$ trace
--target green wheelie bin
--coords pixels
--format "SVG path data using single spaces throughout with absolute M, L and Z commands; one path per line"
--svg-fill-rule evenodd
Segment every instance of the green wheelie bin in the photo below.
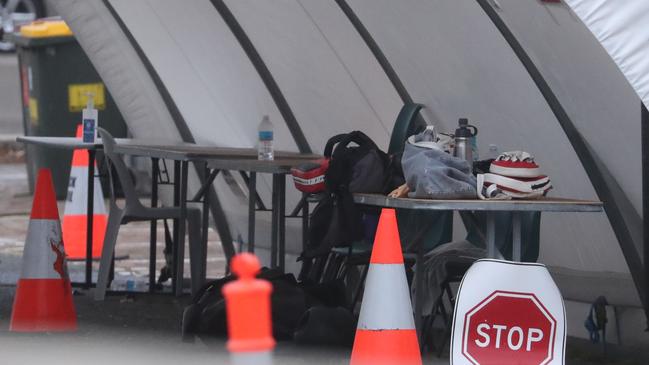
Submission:
M 16 44 L 20 72 L 22 95 L 24 135 L 29 136 L 58 136 L 73 137 L 81 120 L 81 111 L 85 107 L 89 93 L 94 95 L 95 106 L 99 111 L 99 125 L 117 137 L 126 137 L 127 128 L 121 114 L 90 61 L 70 30 L 63 21 L 37 21 L 21 28 L 20 33 L 4 35 Z M 30 190 L 33 191 L 34 181 L 38 169 L 44 167 L 51 169 L 58 200 L 66 198 L 72 151 L 31 145 L 26 145 L 27 168 Z

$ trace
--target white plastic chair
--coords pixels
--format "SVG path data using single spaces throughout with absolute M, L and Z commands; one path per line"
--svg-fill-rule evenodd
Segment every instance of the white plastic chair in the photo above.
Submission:
M 114 152 L 115 140 L 105 129 L 97 128 L 103 143 L 103 151 L 109 163 L 110 191 L 110 209 L 103 247 L 97 284 L 95 292 L 95 300 L 104 300 L 109 274 L 120 225 L 135 221 L 149 221 L 161 219 L 180 219 L 180 207 L 147 207 L 142 204 L 139 199 L 129 172 L 120 155 Z M 203 283 L 205 275 L 205 266 L 206 250 L 201 239 L 200 227 L 201 217 L 200 209 L 194 208 L 187 208 L 186 213 L 188 226 L 191 274 L 191 281 L 192 293 L 196 292 Z M 110 165 L 114 167 L 125 197 L 125 205 L 122 209 L 117 205 L 113 185 L 114 179 Z M 177 257 L 178 265 L 183 265 L 184 258 L 182 254 Z M 175 250 L 181 253 L 185 250 Z

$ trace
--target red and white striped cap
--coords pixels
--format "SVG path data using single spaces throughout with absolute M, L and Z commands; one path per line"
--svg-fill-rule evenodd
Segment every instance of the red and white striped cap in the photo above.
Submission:
M 505 152 L 499 155 L 490 165 L 490 172 L 496 174 L 504 176 L 520 178 L 533 178 L 541 175 L 539 167 L 534 160 L 534 157 L 529 153 L 522 151 L 511 151 L 509 152 Z
M 545 195 L 548 191 L 552 189 L 552 185 L 550 179 L 545 175 L 529 178 L 512 178 L 494 174 L 489 173 L 478 176 L 478 188 L 481 189 L 484 185 L 486 197 L 491 197 L 494 191 L 499 191 L 513 198 L 537 198 Z
M 539 166 L 536 163 L 533 156 L 526 152 L 520 151 L 512 151 L 501 154 L 490 164 L 489 173 L 481 174 L 477 174 L 477 189 L 478 197 L 482 199 L 533 199 L 542 197 L 546 195 L 548 191 L 552 189 L 552 185 L 548 176 L 541 174 Z

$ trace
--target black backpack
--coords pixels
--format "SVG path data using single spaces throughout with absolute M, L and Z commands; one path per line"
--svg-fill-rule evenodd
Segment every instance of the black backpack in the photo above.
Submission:
M 400 158 L 392 158 L 382 151 L 378 147 L 368 136 L 358 130 L 350 133 L 336 135 L 328 140 L 325 148 L 324 156 L 329 159 L 329 167 L 325 174 L 326 192 L 312 213 L 309 228 L 309 238 L 307 247 L 301 259 L 309 259 L 327 254 L 332 247 L 347 246 L 368 236 L 363 219 L 363 213 L 368 212 L 375 214 L 376 209 L 362 209 L 355 205 L 353 199 L 353 193 L 386 193 L 403 183 L 403 173 L 395 162 Z
M 380 150 L 376 144 L 366 135 L 358 130 L 350 133 L 336 135 L 329 139 L 325 147 L 324 156 L 329 159 L 329 167 L 325 174 L 325 184 L 329 192 L 334 194 L 355 193 L 383 193 L 387 179 L 387 167 L 389 160 L 387 154 Z M 350 146 L 353 142 L 357 146 Z

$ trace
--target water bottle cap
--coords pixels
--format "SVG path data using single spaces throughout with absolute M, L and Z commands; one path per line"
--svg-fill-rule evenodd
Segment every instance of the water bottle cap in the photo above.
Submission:
M 468 119 L 466 118 L 460 118 L 458 123 L 459 125 L 455 132 L 455 137 L 457 138 L 466 137 L 470 137 L 473 135 L 471 131 L 468 127 Z

